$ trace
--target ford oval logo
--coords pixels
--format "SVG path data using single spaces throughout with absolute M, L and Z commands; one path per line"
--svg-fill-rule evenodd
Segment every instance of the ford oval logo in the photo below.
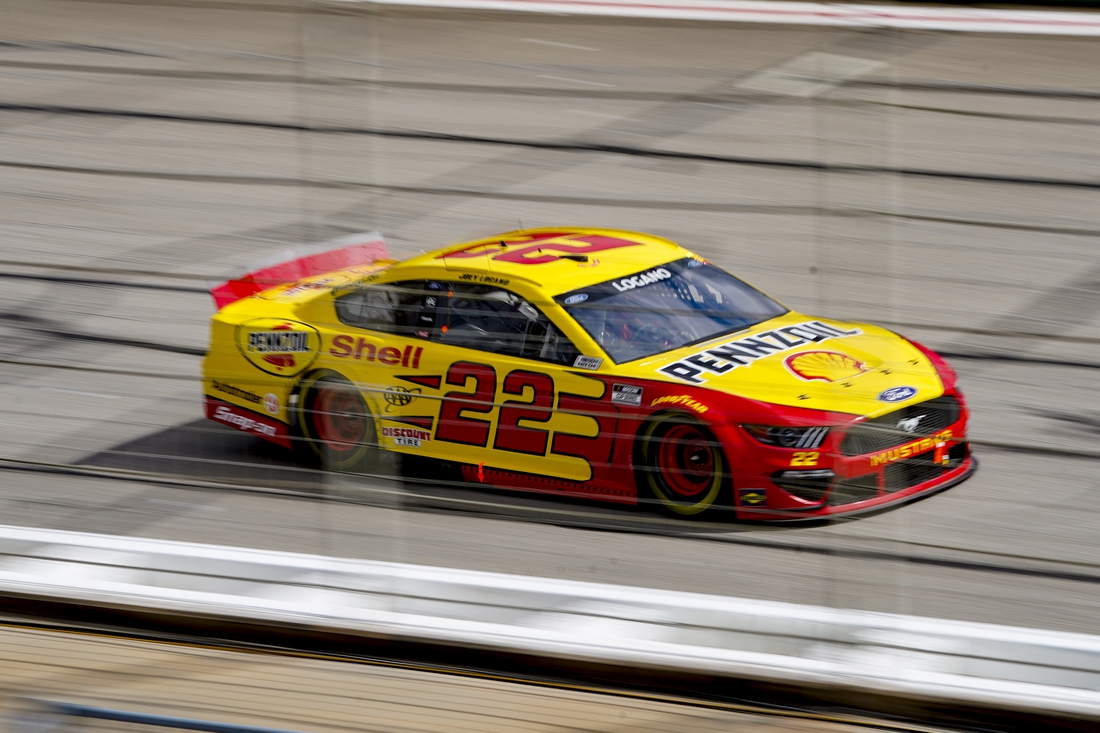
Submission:
M 564 305 L 572 305 L 586 301 L 588 298 L 588 294 L 584 293 L 577 294 L 567 297 L 564 301 Z
M 900 386 L 885 390 L 879 394 L 877 400 L 890 403 L 903 401 L 909 399 L 917 394 L 917 389 L 907 386 Z

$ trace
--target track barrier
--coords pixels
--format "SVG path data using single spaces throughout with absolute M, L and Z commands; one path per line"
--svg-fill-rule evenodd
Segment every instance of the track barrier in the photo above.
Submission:
M 189 630 L 207 636 L 246 636 L 251 643 L 284 644 L 328 639 L 326 648 L 363 656 L 392 656 L 395 650 L 443 650 L 449 663 L 473 666 L 508 663 L 528 675 L 585 676 L 606 680 L 646 677 L 647 684 L 679 693 L 701 682 L 731 694 L 763 689 L 893 713 L 919 702 L 938 711 L 967 710 L 966 719 L 1061 720 L 1083 731 L 1100 724 L 1100 637 L 1079 634 L 592 583 L 166 541 L 0 526 L 0 604 L 8 613 L 68 609 L 68 619 L 131 624 L 157 619 L 159 629 Z

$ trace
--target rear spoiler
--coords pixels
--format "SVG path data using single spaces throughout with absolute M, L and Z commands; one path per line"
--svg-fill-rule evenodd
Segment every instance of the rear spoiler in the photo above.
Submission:
M 232 303 L 276 286 L 346 268 L 371 264 L 377 260 L 385 259 L 389 256 L 382 236 L 379 232 L 368 232 L 348 236 L 322 243 L 288 250 L 278 255 L 253 264 L 250 271 L 232 277 L 223 282 L 211 285 L 210 291 L 219 310 Z

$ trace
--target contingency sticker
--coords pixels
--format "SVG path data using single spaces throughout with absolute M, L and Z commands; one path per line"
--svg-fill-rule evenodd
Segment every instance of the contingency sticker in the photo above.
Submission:
M 643 388 L 638 386 L 614 383 L 611 395 L 611 402 L 621 403 L 636 406 L 640 406 L 642 402 Z
M 580 355 L 576 357 L 573 366 L 575 368 L 590 370 L 598 370 L 602 363 L 602 358 L 598 357 Z

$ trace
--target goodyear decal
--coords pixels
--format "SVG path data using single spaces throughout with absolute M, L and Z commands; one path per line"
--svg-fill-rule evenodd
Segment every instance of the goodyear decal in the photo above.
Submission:
M 248 361 L 263 371 L 277 376 L 290 377 L 298 375 L 311 365 L 319 353 L 320 337 L 316 329 L 309 325 L 283 319 L 259 318 L 237 326 L 236 341 L 238 348 Z
M 651 406 L 658 406 L 663 404 L 684 406 L 700 414 L 706 413 L 709 408 L 689 395 L 667 395 L 656 398 L 651 402 Z
M 857 328 L 845 330 L 819 322 L 813 321 L 767 331 L 709 348 L 658 369 L 662 373 L 692 384 L 701 384 L 707 381 L 706 377 L 724 374 L 741 366 L 748 365 L 762 358 L 808 344 L 821 342 L 829 339 L 860 334 L 861 330 Z
M 946 441 L 952 437 L 952 431 L 948 429 L 929 437 L 916 440 L 898 447 L 877 453 L 870 456 L 870 466 L 874 467 L 887 464 L 915 456 L 930 450 L 940 448 Z

